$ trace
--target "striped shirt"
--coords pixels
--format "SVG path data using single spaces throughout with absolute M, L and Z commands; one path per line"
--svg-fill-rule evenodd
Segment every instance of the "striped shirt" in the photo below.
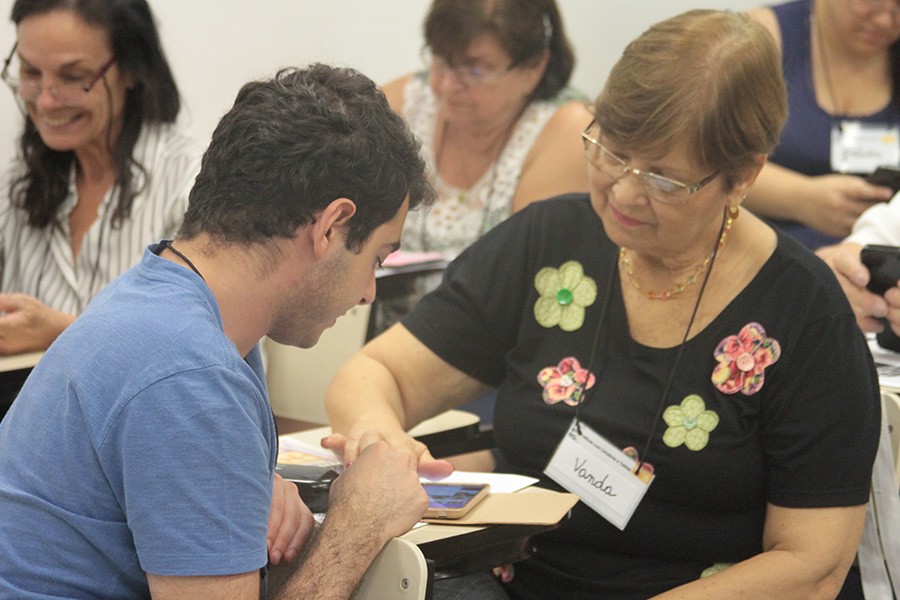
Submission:
M 0 290 L 6 293 L 24 293 L 35 297 L 52 308 L 71 314 L 80 314 L 92 298 L 107 284 L 139 261 L 147 245 L 175 233 L 186 211 L 189 193 L 199 169 L 204 146 L 198 141 L 180 132 L 172 125 L 154 125 L 144 127 L 134 148 L 133 157 L 147 171 L 134 170 L 134 185 L 140 192 L 134 199 L 129 218 L 118 227 L 113 227 L 112 218 L 117 201 L 117 185 L 108 192 L 98 210 L 98 217 L 86 233 L 78 256 L 73 259 L 72 240 L 69 228 L 69 216 L 77 203 L 74 166 L 70 179 L 68 195 L 56 214 L 58 224 L 42 229 L 36 229 L 27 224 L 27 212 L 13 206 L 8 196 L 9 178 L 0 182 L 0 189 L 7 193 L 0 199 Z M 24 166 L 17 162 L 9 176 L 20 174 Z

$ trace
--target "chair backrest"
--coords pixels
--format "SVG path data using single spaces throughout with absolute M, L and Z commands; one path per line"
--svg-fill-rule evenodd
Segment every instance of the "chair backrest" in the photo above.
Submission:
M 337 321 L 334 326 L 326 330 L 313 348 L 303 349 L 279 344 L 268 338 L 264 338 L 263 347 L 266 359 L 266 375 L 271 405 L 275 416 L 313 423 L 324 424 L 328 423 L 324 405 L 324 398 L 327 387 L 339 368 L 361 348 L 365 341 L 371 306 L 361 305 L 355 307 Z
M 877 599 L 900 598 L 900 497 L 896 475 L 897 421 L 894 422 L 895 432 L 889 432 L 891 420 L 890 411 L 897 407 L 900 397 L 888 390 L 882 390 L 882 422 L 878 448 L 873 467 L 872 483 L 863 533 L 857 554 L 865 599 Z
M 354 600 L 425 600 L 432 597 L 433 581 L 433 573 L 422 552 L 415 543 L 396 537 L 387 544 L 371 565 L 353 596 Z
M 890 444 L 893 455 L 895 476 L 900 483 L 900 395 L 894 391 L 882 390 L 882 401 L 885 411 L 890 439 Z

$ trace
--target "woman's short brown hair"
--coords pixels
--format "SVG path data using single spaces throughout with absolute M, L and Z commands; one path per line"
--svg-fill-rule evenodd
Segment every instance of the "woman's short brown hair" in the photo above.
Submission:
M 665 155 L 675 144 L 687 139 L 700 165 L 722 174 L 727 190 L 732 187 L 740 175 L 762 155 L 768 154 L 777 143 L 787 114 L 787 103 L 779 53 L 771 36 L 763 27 L 745 15 L 714 10 L 693 10 L 654 25 L 627 46 L 622 56 L 613 68 L 603 90 L 595 103 L 595 114 L 603 135 L 621 148 L 641 152 L 653 157 Z
M 549 61 L 544 75 L 531 97 L 537 99 L 548 99 L 554 97 L 567 85 L 574 66 L 574 54 L 564 32 L 561 17 L 554 0 L 434 0 L 424 23 L 425 42 L 434 54 L 455 65 L 474 39 L 483 34 L 491 35 L 512 59 L 514 65 L 525 65 L 537 60 L 545 49 L 549 52 Z

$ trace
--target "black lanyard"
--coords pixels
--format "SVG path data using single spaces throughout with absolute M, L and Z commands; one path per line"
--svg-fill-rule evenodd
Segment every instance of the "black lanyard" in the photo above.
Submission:
M 711 274 L 720 246 L 719 241 L 723 232 L 727 217 L 727 211 L 723 218 L 710 261 L 709 267 L 705 274 L 687 326 L 682 339 L 677 349 L 675 359 L 668 375 L 649 434 L 643 448 L 637 457 L 639 461 L 633 472 L 638 473 L 646 460 L 649 453 L 651 443 L 657 429 L 679 364 L 707 284 Z M 575 422 L 576 430 L 581 436 L 580 417 L 580 407 L 588 401 L 594 391 L 599 385 L 586 389 L 587 383 L 590 379 L 596 357 L 599 338 L 606 320 L 609 302 L 612 294 L 614 279 L 618 274 L 618 266 L 619 256 L 616 252 L 606 288 L 606 292 L 592 346 L 591 353 L 587 368 L 587 375 L 581 385 L 581 399 L 575 407 Z
M 182 253 L 174 247 L 171 240 L 163 240 L 163 245 L 177 256 L 186 263 L 189 268 L 196 273 L 199 277 L 205 281 L 205 279 L 200 272 L 190 260 Z

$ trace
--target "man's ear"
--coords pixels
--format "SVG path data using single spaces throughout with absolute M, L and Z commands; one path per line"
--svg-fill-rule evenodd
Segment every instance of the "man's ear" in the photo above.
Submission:
M 352 200 L 345 198 L 339 198 L 334 200 L 316 216 L 316 221 L 312 224 L 313 242 L 314 253 L 317 259 L 324 257 L 329 248 L 337 244 L 343 245 L 345 242 L 347 225 L 356 212 L 356 205 Z

